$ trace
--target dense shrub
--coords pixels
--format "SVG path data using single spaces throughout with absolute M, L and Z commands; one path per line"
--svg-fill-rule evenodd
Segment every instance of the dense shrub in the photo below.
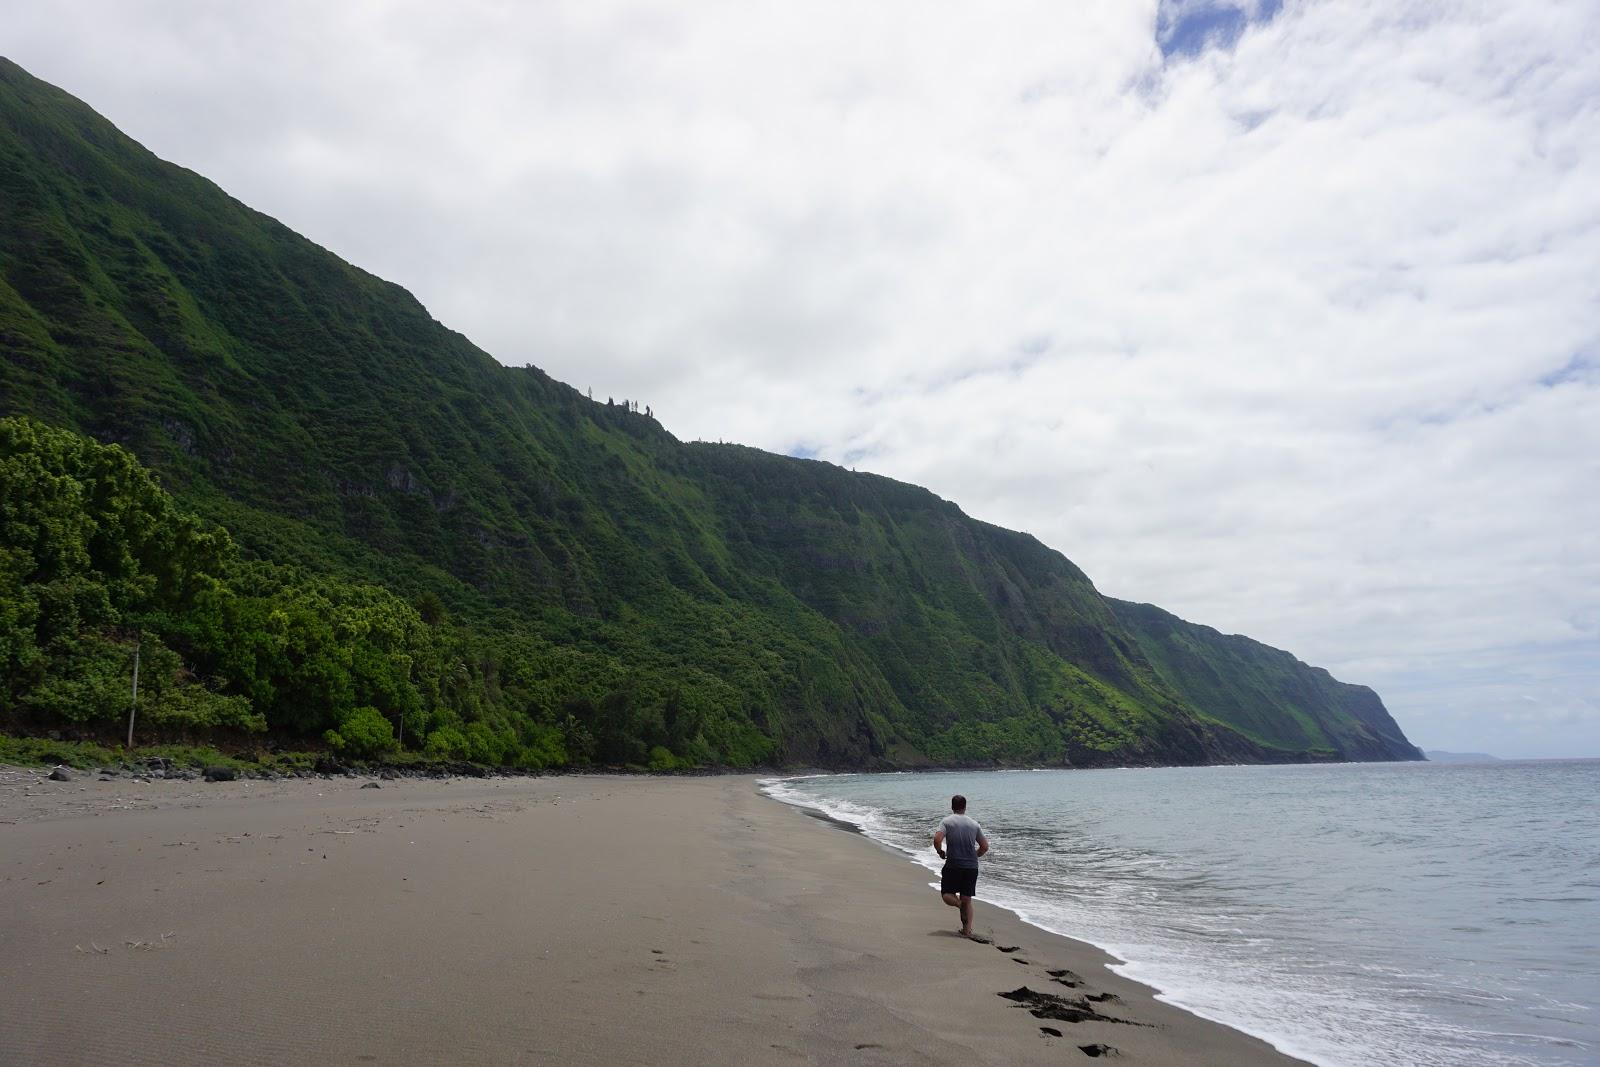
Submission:
M 397 747 L 395 732 L 389 721 L 374 707 L 364 706 L 352 710 L 344 719 L 337 731 L 327 731 L 324 738 L 332 748 L 341 753 L 357 759 L 374 759 L 393 753 Z

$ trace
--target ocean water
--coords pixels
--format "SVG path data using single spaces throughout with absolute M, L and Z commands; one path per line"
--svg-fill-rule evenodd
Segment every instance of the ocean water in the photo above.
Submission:
M 978 892 L 1037 926 L 1099 945 L 1124 962 L 1117 970 L 1161 990 L 1163 999 L 1268 1040 L 1283 1051 L 1323 1065 L 1600 1065 L 1600 759 L 1459 765 L 1404 764 L 835 775 L 770 780 L 763 787 L 775 797 L 854 823 L 868 836 L 934 870 L 939 864 L 928 842 L 953 793 L 964 793 L 993 844 Z

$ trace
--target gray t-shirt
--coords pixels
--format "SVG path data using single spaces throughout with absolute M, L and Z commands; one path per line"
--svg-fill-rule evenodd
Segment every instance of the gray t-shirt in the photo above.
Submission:
M 984 835 L 980 826 L 975 820 L 963 814 L 951 814 L 942 821 L 940 828 L 945 835 L 946 865 L 957 868 L 976 869 L 980 866 L 977 855 L 978 839 Z

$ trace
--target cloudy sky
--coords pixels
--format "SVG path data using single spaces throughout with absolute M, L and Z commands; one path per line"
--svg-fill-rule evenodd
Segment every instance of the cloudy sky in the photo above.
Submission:
M 410 289 L 439 317 L 509 364 L 534 363 L 578 387 L 646 402 L 678 437 L 733 440 L 925 484 L 979 518 L 1031 532 L 1084 566 L 1101 590 L 1277 645 L 1378 690 L 1418 744 L 1518 756 L 1600 755 L 1600 61 L 1600 5 L 1591 0 L 1082 0 L 1046 3 L 609 3 L 70 3 L 11 0 L 0 52 L 81 97 L 143 143 L 353 261 Z

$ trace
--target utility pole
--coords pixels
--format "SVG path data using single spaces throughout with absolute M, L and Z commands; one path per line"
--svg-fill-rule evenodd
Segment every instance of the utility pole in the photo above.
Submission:
M 404 708 L 403 705 L 397 713 L 398 727 L 398 748 L 403 753 L 404 737 Z M 406 681 L 409 688 L 414 668 L 414 657 L 407 655 L 407 677 Z
M 127 749 L 131 750 L 133 746 L 133 736 L 137 705 L 140 658 L 142 639 L 136 640 L 132 681 L 132 699 L 128 729 Z

